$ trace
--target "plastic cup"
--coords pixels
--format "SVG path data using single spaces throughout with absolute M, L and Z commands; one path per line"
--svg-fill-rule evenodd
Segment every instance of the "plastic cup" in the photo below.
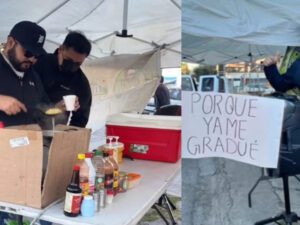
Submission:
M 74 111 L 75 109 L 76 95 L 65 95 L 67 96 L 63 96 L 63 98 L 66 108 L 67 111 Z

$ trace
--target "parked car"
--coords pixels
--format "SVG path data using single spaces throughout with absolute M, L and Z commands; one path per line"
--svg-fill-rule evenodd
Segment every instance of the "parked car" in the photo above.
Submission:
M 182 89 L 177 87 L 169 87 L 170 97 L 170 101 L 171 105 L 181 105 L 181 93 Z

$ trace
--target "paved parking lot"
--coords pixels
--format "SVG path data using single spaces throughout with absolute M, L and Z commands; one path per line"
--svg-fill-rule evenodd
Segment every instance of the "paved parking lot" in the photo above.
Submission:
M 252 225 L 257 221 L 277 215 L 284 210 L 282 182 L 279 178 L 263 181 L 256 188 L 252 196 L 252 208 L 248 208 L 248 193 L 258 178 L 261 174 L 261 168 L 226 159 L 218 158 L 207 158 L 205 159 L 183 159 L 182 164 L 182 224 L 195 225 Z M 292 210 L 300 215 L 300 182 L 291 176 L 290 181 L 290 186 L 291 204 Z

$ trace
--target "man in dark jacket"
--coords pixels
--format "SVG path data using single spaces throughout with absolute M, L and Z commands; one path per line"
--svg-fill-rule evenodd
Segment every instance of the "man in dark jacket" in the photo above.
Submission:
M 78 98 L 78 103 L 76 109 L 71 118 L 70 125 L 85 127 L 88 121 L 89 117 L 92 98 L 90 86 L 87 78 L 80 68 L 81 65 L 90 53 L 91 49 L 91 44 L 83 34 L 78 32 L 70 32 L 66 37 L 62 45 L 52 54 L 48 54 L 40 57 L 37 63 L 34 67 L 40 76 L 45 88 L 47 94 L 52 103 L 56 103 L 62 100 L 64 95 L 76 95 Z M 62 123 L 67 123 L 67 121 L 62 121 Z
M 38 56 L 45 53 L 43 46 L 45 41 L 46 33 L 44 29 L 35 23 L 28 21 L 23 21 L 16 24 L 9 33 L 4 49 L 1 49 L 0 60 L 0 120 L 6 126 L 29 124 L 36 123 L 35 119 L 32 114 L 40 104 L 47 103 L 48 99 L 38 74 L 32 69 L 32 65 L 36 63 Z M 16 222 L 16 216 L 13 214 L 9 214 L 4 212 L 0 212 L 0 224 L 7 224 L 9 220 L 11 223 Z M 39 221 L 42 223 L 46 221 Z
M 154 97 L 156 110 L 157 110 L 161 107 L 165 105 L 169 105 L 170 103 L 170 94 L 168 88 L 163 84 L 164 80 L 163 76 L 161 76 L 160 83 L 156 90 Z
M 16 24 L 12 29 L 7 39 L 4 49 L 1 50 L 0 59 L 0 119 L 4 124 L 6 126 L 28 124 L 36 122 L 31 114 L 31 110 L 35 109 L 39 103 L 47 100 L 40 78 L 32 68 L 32 65 L 36 63 L 38 56 L 45 52 L 43 48 L 46 34 L 45 30 L 35 23 L 28 21 L 23 21 Z

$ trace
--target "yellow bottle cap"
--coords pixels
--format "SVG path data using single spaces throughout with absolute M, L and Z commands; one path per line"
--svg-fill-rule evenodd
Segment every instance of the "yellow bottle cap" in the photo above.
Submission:
M 78 159 L 83 160 L 85 159 L 85 154 L 80 153 L 79 155 L 78 153 Z

